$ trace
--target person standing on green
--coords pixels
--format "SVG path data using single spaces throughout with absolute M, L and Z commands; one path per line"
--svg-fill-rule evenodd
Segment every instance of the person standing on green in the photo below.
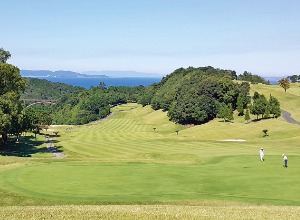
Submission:
M 288 165 L 288 159 L 286 155 L 284 154 L 282 154 L 283 159 L 284 163 L 283 167 L 284 166 L 286 169 L 288 167 L 287 163 Z
M 264 161 L 264 150 L 262 147 L 259 152 L 260 156 L 260 160 L 263 161 Z

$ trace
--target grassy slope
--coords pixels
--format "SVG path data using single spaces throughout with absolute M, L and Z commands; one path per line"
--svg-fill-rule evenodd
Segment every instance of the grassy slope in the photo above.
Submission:
M 300 110 L 299 112 L 300 106 L 300 83 L 291 83 L 291 87 L 285 93 L 283 88 L 278 85 L 274 85 L 266 86 L 261 84 L 251 85 L 252 92 L 256 91 L 260 93 L 265 95 L 268 99 L 270 94 L 271 94 L 277 98 L 278 98 L 281 104 L 281 108 L 291 113 L 293 118 L 297 120 L 298 121 L 300 121 Z
M 217 120 L 201 126 L 186 127 L 169 123 L 165 112 L 155 111 L 132 104 L 114 108 L 115 115 L 108 120 L 67 130 L 63 127 L 55 128 L 62 134 L 55 146 L 61 146 L 68 156 L 65 160 L 49 159 L 42 159 L 50 154 L 38 153 L 31 158 L 0 157 L 1 205 L 75 204 L 124 203 L 128 204 L 145 203 L 163 203 L 186 205 L 177 207 L 171 206 L 169 215 L 165 216 L 165 206 L 131 206 L 120 213 L 123 206 L 119 206 L 109 215 L 113 218 L 141 217 L 146 212 L 147 216 L 155 218 L 172 217 L 175 209 L 182 218 L 190 219 L 194 216 L 202 216 L 203 212 L 210 210 L 211 216 L 217 218 L 220 209 L 215 206 L 229 205 L 222 211 L 224 219 L 233 212 L 237 214 L 235 218 L 240 219 L 238 213 L 242 212 L 249 218 L 266 212 L 262 206 L 247 206 L 240 208 L 232 202 L 261 204 L 299 205 L 299 181 L 300 161 L 298 143 L 300 143 L 299 126 L 286 123 L 282 118 L 256 122 L 245 125 L 242 117 L 235 119 L 235 123 L 222 123 Z M 293 111 L 300 103 L 285 100 L 288 93 L 292 100 L 299 99 L 299 88 L 292 88 L 285 93 L 281 87 L 254 85 L 253 90 L 261 92 L 271 93 L 279 99 L 283 108 L 294 115 Z M 269 218 L 289 211 L 291 216 L 299 214 L 299 208 L 287 207 L 282 206 L 278 208 L 266 208 Z M 85 213 L 79 207 L 61 206 L 52 211 L 46 208 L 43 213 L 60 212 L 72 218 L 70 213 Z M 281 155 L 284 151 L 289 157 L 290 168 L 286 169 L 281 168 L 282 160 Z M 263 164 L 258 161 L 258 149 L 264 147 L 266 154 L 266 160 Z M 7 207 L 0 210 L 0 215 L 6 216 L 11 212 L 17 214 L 14 208 Z M 219 142 L 223 139 L 244 139 L 248 142 Z M 87 207 L 93 213 L 99 213 L 103 206 Z M 262 129 L 269 129 L 269 137 L 262 138 Z M 43 208 L 36 207 L 36 213 L 42 215 Z M 198 209 L 185 206 L 190 204 L 197 205 Z M 136 209 L 140 210 L 133 216 L 132 211 Z M 27 212 L 31 213 L 32 208 L 28 207 Z M 204 206 L 203 201 L 211 201 Z M 178 136 L 174 130 L 180 130 Z M 107 218 L 105 211 L 102 218 Z M 153 209 L 159 210 L 153 214 Z M 191 209 L 188 215 L 187 209 Z

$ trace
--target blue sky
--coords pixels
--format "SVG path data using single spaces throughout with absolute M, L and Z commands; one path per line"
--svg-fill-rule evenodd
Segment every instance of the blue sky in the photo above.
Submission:
M 166 74 L 173 72 L 176 68 L 192 66 L 212 66 L 219 68 L 235 70 L 239 73 L 247 71 L 264 76 L 278 76 L 300 74 L 300 0 L 156 0 L 13 0 L 1 0 L 0 15 L 1 25 L 0 46 L 11 52 L 13 58 L 8 61 L 22 69 L 39 70 L 37 69 L 83 71 L 96 71 L 111 70 L 136 71 Z

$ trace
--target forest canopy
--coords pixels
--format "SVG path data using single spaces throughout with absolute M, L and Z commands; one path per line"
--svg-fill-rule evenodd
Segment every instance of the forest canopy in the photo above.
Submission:
M 164 78 L 158 86 L 156 91 L 151 100 L 151 105 L 154 110 L 163 109 L 164 111 L 168 111 L 168 115 L 172 121 L 182 124 L 199 124 L 204 123 L 215 118 L 222 104 L 229 105 L 233 108 L 235 108 L 241 86 L 236 82 L 234 82 L 236 75 L 235 71 L 218 69 L 211 67 L 204 67 L 196 68 L 190 67 L 186 69 L 182 68 L 176 70 L 172 73 Z M 248 96 L 249 90 L 243 95 Z

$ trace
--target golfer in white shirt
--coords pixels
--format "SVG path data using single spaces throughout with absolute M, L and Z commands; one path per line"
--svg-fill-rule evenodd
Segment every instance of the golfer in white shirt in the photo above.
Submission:
M 283 167 L 284 166 L 286 169 L 288 167 L 287 163 L 288 165 L 288 159 L 286 155 L 284 154 L 282 154 L 283 159 L 284 163 Z
M 260 156 L 260 160 L 263 161 L 264 161 L 264 150 L 262 147 L 259 152 Z

